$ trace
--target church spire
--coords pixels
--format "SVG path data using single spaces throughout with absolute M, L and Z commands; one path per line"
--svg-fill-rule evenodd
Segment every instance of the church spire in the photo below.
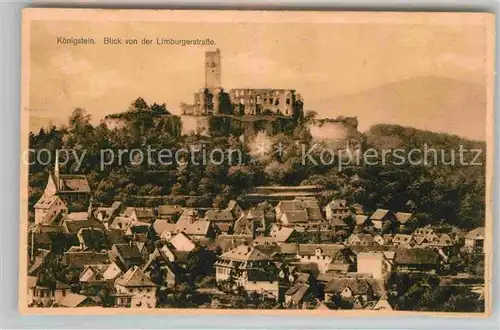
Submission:
M 54 170 L 54 177 L 57 188 L 59 189 L 60 179 L 59 180 L 60 175 L 59 168 L 59 164 L 58 155 L 56 151 L 55 163 Z

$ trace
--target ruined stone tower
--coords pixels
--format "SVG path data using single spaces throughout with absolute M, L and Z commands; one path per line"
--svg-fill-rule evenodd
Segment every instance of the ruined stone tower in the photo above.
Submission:
M 209 51 L 205 53 L 205 88 L 210 90 L 217 89 L 221 88 L 221 57 L 220 50 L 218 49 L 215 51 Z

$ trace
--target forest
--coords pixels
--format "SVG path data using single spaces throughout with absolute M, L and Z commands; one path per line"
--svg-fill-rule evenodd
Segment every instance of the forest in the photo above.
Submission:
M 320 185 L 324 188 L 318 197 L 323 206 L 333 198 L 340 198 L 362 205 L 366 213 L 381 208 L 414 213 L 415 217 L 408 229 L 429 224 L 469 229 L 484 225 L 485 213 L 485 142 L 468 140 L 452 135 L 387 124 L 375 125 L 361 135 L 363 149 L 421 148 L 424 144 L 431 148 L 446 150 L 458 150 L 459 146 L 469 149 L 479 149 L 483 151 L 476 161 L 483 164 L 476 166 L 458 164 L 442 165 L 382 164 L 344 167 L 340 171 L 336 165 L 303 164 L 301 151 L 297 141 L 309 146 L 316 143 L 307 129 L 307 121 L 316 116 L 312 111 L 290 121 L 277 121 L 274 125 L 275 134 L 269 138 L 272 145 L 282 144 L 287 151 L 283 154 L 272 154 L 256 158 L 249 145 L 245 145 L 240 138 L 242 128 L 227 118 L 213 118 L 210 122 L 211 136 L 183 135 L 181 118 L 170 114 L 165 105 L 149 104 L 139 96 L 123 113 L 107 117 L 121 121 L 120 125 L 109 127 L 105 120 L 93 126 L 90 114 L 83 109 L 74 109 L 66 125 L 29 133 L 29 147 L 34 150 L 48 149 L 52 153 L 59 149 L 85 150 L 85 161 L 79 169 L 75 159 L 69 159 L 61 168 L 61 172 L 86 174 L 93 191 L 93 200 L 96 205 L 108 205 L 117 200 L 129 205 L 155 206 L 167 203 L 204 207 L 225 207 L 230 199 L 237 199 L 245 205 L 245 196 L 253 187 L 267 185 Z M 113 164 L 100 169 L 101 150 L 108 149 L 157 149 L 169 148 L 175 150 L 201 143 L 208 149 L 215 148 L 240 149 L 243 154 L 243 163 L 237 165 L 224 163 L 219 165 L 172 164 L 168 165 L 129 162 L 121 165 Z M 51 164 L 44 165 L 32 159 L 33 164 L 29 166 L 29 211 L 43 193 L 49 172 L 54 166 L 53 156 Z M 69 208 L 76 211 L 87 207 L 77 203 Z

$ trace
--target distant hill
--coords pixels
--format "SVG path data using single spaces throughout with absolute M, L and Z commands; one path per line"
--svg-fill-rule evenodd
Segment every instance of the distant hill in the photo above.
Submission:
M 418 77 L 380 86 L 357 93 L 329 99 L 328 102 L 334 104 L 333 110 L 346 116 L 357 116 L 360 124 L 360 130 L 362 131 L 375 124 L 380 123 L 398 124 L 436 132 L 447 132 L 474 139 L 485 139 L 486 109 L 486 91 L 482 86 L 461 81 L 437 77 Z
M 429 147 L 438 148 L 456 148 L 461 145 L 467 149 L 485 149 L 487 144 L 483 141 L 477 141 L 464 138 L 452 134 L 442 133 L 438 133 L 399 125 L 387 124 L 377 124 L 370 127 L 366 134 L 368 145 L 378 148 L 398 148 L 419 147 L 426 143 Z

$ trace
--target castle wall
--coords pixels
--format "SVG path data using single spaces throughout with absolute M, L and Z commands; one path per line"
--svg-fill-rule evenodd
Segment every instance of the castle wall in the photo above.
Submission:
M 199 116 L 181 115 L 182 129 L 182 134 L 198 134 L 202 135 L 209 136 L 209 121 L 210 117 L 206 116 Z

